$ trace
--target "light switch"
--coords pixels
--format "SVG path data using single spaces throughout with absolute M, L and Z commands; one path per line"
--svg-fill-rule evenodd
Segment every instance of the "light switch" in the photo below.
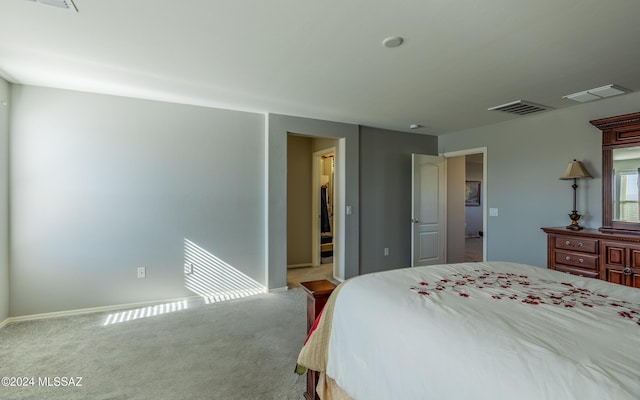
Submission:
M 352 206 L 348 205 L 346 207 L 346 213 L 347 215 L 351 215 L 352 213 Z

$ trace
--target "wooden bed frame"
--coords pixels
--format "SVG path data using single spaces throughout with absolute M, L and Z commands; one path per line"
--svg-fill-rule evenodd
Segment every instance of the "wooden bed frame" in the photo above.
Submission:
M 332 292 L 336 288 L 335 284 L 327 280 L 318 280 L 314 281 L 303 282 L 299 284 L 307 294 L 307 335 L 319 314 L 323 308 Z M 307 372 L 307 387 L 304 396 L 306 400 L 320 400 L 316 392 L 316 388 L 318 381 L 318 372 L 309 370 Z

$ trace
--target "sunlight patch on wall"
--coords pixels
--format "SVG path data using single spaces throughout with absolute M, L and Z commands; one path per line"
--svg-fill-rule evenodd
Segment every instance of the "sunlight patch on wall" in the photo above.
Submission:
M 184 300 L 134 309 L 133 309 L 111 314 L 107 318 L 104 324 L 104 326 L 141 319 L 174 312 L 185 310 L 189 307 L 186 299 Z
M 184 243 L 184 255 L 185 259 L 184 266 L 185 287 L 195 293 L 203 297 L 207 304 L 245 297 L 267 292 L 265 287 L 222 260 L 191 241 L 185 238 Z

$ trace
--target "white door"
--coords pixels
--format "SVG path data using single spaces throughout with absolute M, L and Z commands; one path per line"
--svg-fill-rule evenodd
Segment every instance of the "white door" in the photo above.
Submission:
M 438 156 L 431 156 L 419 154 L 412 154 L 412 164 L 413 168 L 412 187 L 412 266 L 432 265 L 446 263 L 446 223 L 445 194 L 446 187 L 445 158 Z

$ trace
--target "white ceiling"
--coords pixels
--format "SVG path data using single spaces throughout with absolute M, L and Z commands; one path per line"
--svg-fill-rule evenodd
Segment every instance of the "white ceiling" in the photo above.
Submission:
M 250 111 L 286 114 L 406 131 L 412 122 L 425 126 L 417 132 L 440 134 L 521 117 L 486 109 L 522 98 L 558 109 L 578 104 L 561 96 L 612 83 L 636 91 L 640 90 L 640 0 L 417 0 L 395 1 L 361 0 L 195 0 L 173 1 L 151 0 L 74 0 L 79 12 L 75 13 L 25 0 L 0 0 L 0 75 L 12 82 Z M 389 50 L 380 43 L 391 34 L 406 38 L 403 46 Z

